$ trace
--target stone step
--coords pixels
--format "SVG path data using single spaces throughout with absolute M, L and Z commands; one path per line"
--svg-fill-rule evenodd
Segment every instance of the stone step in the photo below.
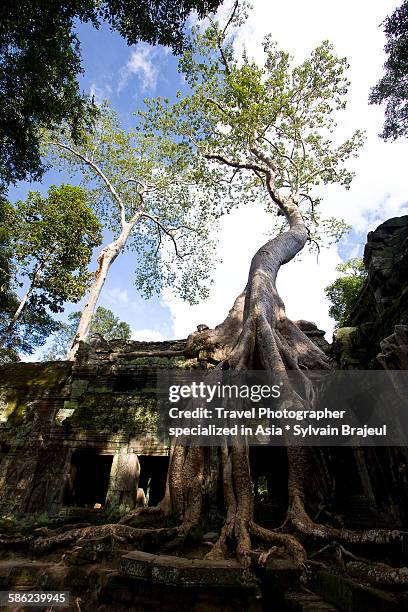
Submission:
M 35 587 L 40 576 L 54 566 L 54 563 L 39 562 L 15 559 L 11 560 L 0 561 L 0 589 L 7 589 L 12 588 L 21 589 L 33 588 Z
M 236 560 L 209 560 L 191 559 L 167 555 L 157 555 L 140 551 L 134 551 L 121 557 L 120 570 L 121 574 L 128 577 L 151 582 L 172 585 L 178 585 L 186 587 L 195 586 L 218 587 L 218 588 L 242 586 L 244 581 L 243 570 Z
M 288 592 L 284 597 L 285 610 L 288 612 L 338 612 L 341 610 L 326 601 L 316 593 L 303 591 L 296 592 Z

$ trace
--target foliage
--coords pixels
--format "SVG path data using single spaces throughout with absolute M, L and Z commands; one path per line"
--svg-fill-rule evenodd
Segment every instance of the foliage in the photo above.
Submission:
M 91 323 L 90 336 L 97 336 L 107 340 L 119 339 L 124 340 L 129 340 L 131 336 L 131 329 L 128 323 L 122 321 L 109 309 L 99 306 L 96 310 Z M 49 350 L 44 356 L 45 361 L 65 359 L 76 332 L 81 315 L 80 311 L 72 312 L 68 317 L 69 323 L 61 323 L 57 332 L 54 336 L 52 344 Z
M 22 312 L 21 316 L 8 334 L 6 339 L 2 347 L 0 347 L 0 363 L 11 362 L 15 362 L 20 360 L 20 354 L 31 355 L 36 349 L 44 344 L 49 335 L 55 332 L 59 326 L 58 324 L 41 304 L 34 300 L 29 299 Z M 6 329 L 12 315 L 19 304 L 19 299 L 15 293 L 15 300 L 12 311 L 0 313 L 0 334 Z
M 11 206 L 6 199 L 0 197 L 0 317 L 3 312 L 8 312 L 13 306 L 15 299 L 14 293 L 12 289 L 13 267 L 11 259 L 10 229 L 8 221 L 13 210 Z
M 47 199 L 37 192 L 30 192 L 26 201 L 19 201 L 13 206 L 3 202 L 3 218 L 0 224 L 2 280 L 0 319 L 0 334 L 7 359 L 16 358 L 18 352 L 31 354 L 37 346 L 42 345 L 50 334 L 59 327 L 48 312 L 60 312 L 65 301 L 79 301 L 88 287 L 92 275 L 87 270 L 93 248 L 101 242 L 100 225 L 86 203 L 85 193 L 81 188 L 68 185 L 50 187 Z M 22 299 L 18 298 L 17 291 L 23 287 L 25 292 Z
M 329 315 L 336 321 L 337 327 L 343 326 L 347 321 L 357 300 L 367 275 L 362 258 L 353 258 L 348 261 L 338 265 L 335 269 L 342 274 L 330 285 L 325 290 L 326 295 L 331 303 L 329 310 Z
M 131 229 L 126 247 L 137 253 L 135 285 L 147 297 L 167 286 L 173 288 L 175 292 L 192 303 L 207 295 L 209 275 L 213 260 L 213 242 L 210 236 L 210 224 L 226 210 L 217 188 L 212 193 L 200 191 L 196 188 L 195 171 L 184 164 L 177 146 L 167 151 L 165 158 L 161 149 L 162 141 L 153 134 L 134 129 L 123 130 L 116 114 L 105 102 L 100 109 L 100 115 L 93 132 L 83 132 L 80 143 L 75 144 L 64 127 L 60 130 L 44 136 L 48 144 L 48 153 L 52 163 L 75 175 L 81 173 L 94 210 L 98 217 L 112 233 L 115 238 Z
M 0 363 L 19 361 L 19 353 L 31 354 L 37 346 L 43 344 L 47 336 L 56 329 L 57 325 L 45 310 L 29 300 L 19 320 L 5 343 L 0 349 Z M 19 299 L 16 292 L 15 274 L 16 270 L 12 255 L 12 243 L 11 228 L 15 210 L 6 200 L 0 198 L 0 336 L 7 327 L 19 304 Z
M 183 27 L 190 11 L 196 9 L 201 17 L 208 11 L 217 8 L 220 0 L 105 0 L 101 2 L 94 0 L 81 0 L 74 2 L 63 0 L 51 0 L 21 1 L 3 0 L 0 9 L 0 106 L 2 110 L 0 124 L 0 182 L 7 183 L 26 178 L 39 179 L 44 171 L 39 152 L 38 129 L 55 126 L 65 119 L 69 122 L 75 136 L 80 125 L 88 122 L 92 116 L 92 107 L 80 91 L 77 78 L 82 71 L 79 40 L 75 32 L 77 21 L 90 22 L 97 28 L 104 19 L 127 40 L 128 44 L 144 41 L 154 44 L 159 43 L 172 46 L 178 52 L 184 44 Z
M 0 197 L 0 331 L 8 321 L 9 316 L 14 312 L 18 305 L 16 293 L 13 290 L 13 269 L 10 239 L 10 234 L 8 221 L 13 210 L 10 204 L 4 198 Z M 0 363 L 7 361 L 18 361 L 18 355 L 14 349 L 10 347 L 4 348 L 0 349 Z
M 404 0 L 402 4 L 384 22 L 384 29 L 387 39 L 385 50 L 387 57 L 384 67 L 385 73 L 372 90 L 370 96 L 370 104 L 386 104 L 384 129 L 381 135 L 384 139 L 395 139 L 401 136 L 408 135 L 408 0 Z
M 300 208 L 314 240 L 320 239 L 324 236 L 330 240 L 340 238 L 346 226 L 333 219 L 323 219 L 318 210 L 320 199 L 312 193 L 314 188 L 335 182 L 348 188 L 353 175 L 345 168 L 345 161 L 356 154 L 363 141 L 363 134 L 358 130 L 345 142 L 336 145 L 333 138 L 337 112 L 343 109 L 349 83 L 346 78 L 347 60 L 337 58 L 330 43 L 325 41 L 302 63 L 295 65 L 289 54 L 278 49 L 269 36 L 264 39 L 264 63 L 261 67 L 244 52 L 240 58 L 234 50 L 234 37 L 213 20 L 204 32 L 194 27 L 191 44 L 181 58 L 180 68 L 192 93 L 172 104 L 161 98 L 147 102 L 147 109 L 142 115 L 141 129 L 152 135 L 159 134 L 162 142 L 160 149 L 164 161 L 176 148 L 180 153 L 180 166 L 188 166 L 201 189 L 207 189 L 208 185 L 218 184 L 218 194 L 229 208 L 239 203 L 261 199 L 269 211 L 278 212 L 279 202 L 290 195 Z M 228 27 L 241 24 L 246 15 L 237 9 L 229 21 Z M 317 232 L 319 224 L 323 231 Z
M 38 274 L 31 299 L 41 305 L 46 306 L 53 312 L 60 312 L 64 302 L 81 300 L 93 275 L 87 271 L 93 249 L 101 242 L 100 224 L 86 202 L 86 194 L 82 188 L 69 185 L 50 186 L 46 199 L 38 192 L 30 192 L 26 201 L 18 201 L 15 206 L 16 213 L 12 227 L 12 242 L 14 257 L 19 269 L 19 274 L 31 283 Z

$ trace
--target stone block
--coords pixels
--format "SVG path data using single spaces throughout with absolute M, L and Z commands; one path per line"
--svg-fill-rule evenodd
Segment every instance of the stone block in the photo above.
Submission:
M 188 559 L 180 557 L 163 555 L 155 555 L 139 551 L 135 551 L 122 557 L 121 564 L 121 573 L 126 576 L 137 579 L 150 581 L 153 583 L 171 585 L 182 585 L 187 587 L 194 586 L 220 587 L 243 586 L 242 571 L 238 561 L 220 561 Z

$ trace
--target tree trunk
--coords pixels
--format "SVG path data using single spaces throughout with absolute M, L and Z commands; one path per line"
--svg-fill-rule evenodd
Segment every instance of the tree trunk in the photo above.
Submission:
M 96 272 L 94 281 L 80 319 L 74 339 L 67 355 L 67 360 L 74 360 L 80 342 L 86 339 L 89 332 L 92 320 L 99 297 L 111 266 L 126 244 L 128 238 L 135 224 L 136 223 L 126 223 L 123 228 L 121 233 L 118 238 L 106 246 L 101 252 L 98 258 L 98 268 Z
M 276 279 L 280 267 L 293 259 L 305 246 L 308 236 L 308 232 L 296 203 L 288 198 L 283 209 L 289 224 L 289 229 L 263 245 L 253 257 L 245 290 L 236 300 L 225 321 L 212 330 L 193 333 L 187 340 L 186 354 L 195 354 L 202 349 L 211 351 L 219 367 L 238 370 L 263 369 L 279 374 L 294 409 L 301 409 L 314 399 L 313 387 L 306 374 L 307 370 L 331 368 L 328 358 L 304 333 L 297 324 L 287 318 L 284 305 L 276 289 Z M 251 561 L 251 537 L 271 545 L 271 551 L 281 547 L 301 566 L 307 561 L 307 553 L 294 532 L 316 540 L 336 540 L 360 545 L 403 541 L 401 531 L 377 530 L 354 532 L 315 523 L 308 515 L 305 507 L 312 453 L 306 448 L 288 447 L 288 507 L 285 523 L 281 528 L 273 530 L 266 529 L 253 522 L 253 499 L 248 451 L 245 440 L 238 438 L 232 448 L 223 447 L 221 468 L 226 512 L 226 518 L 218 540 L 209 554 L 209 558 L 226 557 L 232 545 L 242 565 L 248 569 Z M 178 536 L 173 542 L 177 545 L 182 543 L 192 528 L 202 520 L 203 488 L 206 449 L 181 446 L 180 442 L 173 442 L 171 447 L 166 496 L 156 509 L 148 509 L 154 513 L 171 514 L 180 520 Z M 300 396 L 291 387 L 286 373 L 294 370 L 304 383 Z M 122 522 L 137 522 L 137 515 L 125 517 Z M 261 562 L 266 560 L 269 552 L 261 556 Z M 292 533 L 283 532 L 286 525 Z

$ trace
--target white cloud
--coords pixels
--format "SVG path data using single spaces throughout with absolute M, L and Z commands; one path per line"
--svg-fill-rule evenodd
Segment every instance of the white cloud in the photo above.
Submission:
M 158 68 L 153 62 L 154 51 L 153 48 L 146 44 L 140 43 L 131 51 L 130 56 L 127 62 L 120 72 L 118 86 L 118 93 L 120 93 L 128 84 L 132 76 L 135 75 L 140 81 L 143 90 L 148 90 L 153 91 L 156 87 L 158 76 Z
M 105 298 L 110 304 L 115 305 L 119 304 L 124 305 L 128 304 L 129 300 L 129 296 L 127 290 L 113 287 L 115 288 L 107 290 L 104 296 Z
M 112 88 L 110 84 L 106 83 L 103 85 L 99 85 L 95 82 L 92 82 L 90 86 L 90 94 L 95 100 L 96 104 L 100 105 L 104 99 L 108 98 L 112 92 Z
M 141 341 L 163 341 L 169 338 L 165 336 L 160 332 L 152 329 L 142 329 L 140 330 L 136 330 L 132 332 L 131 339 Z
M 337 135 L 344 140 L 356 129 L 366 129 L 368 141 L 354 165 L 356 176 L 349 191 L 333 186 L 323 191 L 325 214 L 344 218 L 363 235 L 388 218 L 406 213 L 403 207 L 407 201 L 406 176 L 407 142 L 403 140 L 385 143 L 378 136 L 383 124 L 383 109 L 368 105 L 369 90 L 382 75 L 384 37 L 380 25 L 384 18 L 394 10 L 398 3 L 394 0 L 346 0 L 336 4 L 321 0 L 306 3 L 299 0 L 278 3 L 267 0 L 253 0 L 254 8 L 247 23 L 242 29 L 235 44 L 240 47 L 245 44 L 250 54 L 262 62 L 262 37 L 270 31 L 281 47 L 289 51 L 300 61 L 319 43 L 328 38 L 334 43 L 337 53 L 349 59 L 351 84 L 348 109 L 342 113 Z M 182 337 L 193 331 L 198 323 L 205 323 L 212 327 L 224 319 L 236 296 L 244 287 L 252 256 L 265 240 L 263 232 L 271 227 L 271 218 L 259 210 L 239 210 L 223 219 L 219 235 L 219 255 L 223 261 L 216 269 L 210 299 L 193 308 L 165 291 L 163 299 L 171 312 L 175 337 Z M 294 319 L 302 318 L 314 321 L 330 335 L 334 324 L 328 316 L 328 307 L 323 290 L 336 276 L 335 267 L 340 260 L 336 246 L 322 251 L 318 264 L 315 255 L 305 255 L 283 267 L 278 277 L 278 288 L 286 304 L 288 315 Z M 225 14 L 227 7 L 226 3 L 222 9 Z

